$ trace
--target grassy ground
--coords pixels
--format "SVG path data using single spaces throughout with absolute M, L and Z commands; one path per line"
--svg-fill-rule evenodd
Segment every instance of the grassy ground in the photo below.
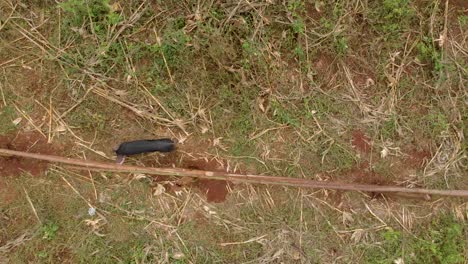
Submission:
M 216 1 L 212 0 L 154 1 L 71 0 L 67 1 L 3 0 L 0 4 L 0 144 L 5 147 L 104 161 L 114 159 L 111 147 L 125 140 L 169 136 L 180 141 L 177 153 L 130 158 L 127 163 L 151 166 L 171 166 L 214 169 L 314 179 L 446 189 L 468 189 L 467 165 L 468 97 L 468 7 L 465 1 L 420 1 L 398 0 L 368 1 Z M 218 203 L 208 202 L 202 183 L 129 174 L 82 172 L 60 166 L 49 166 L 2 158 L 0 182 L 0 255 L 5 263 L 419 263 L 467 263 L 468 217 L 466 200 L 406 198 L 330 191 L 244 185 L 229 185 L 227 199 Z

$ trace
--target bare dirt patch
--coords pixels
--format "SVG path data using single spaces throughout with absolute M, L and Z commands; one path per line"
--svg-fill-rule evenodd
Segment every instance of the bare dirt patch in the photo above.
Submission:
M 11 134 L 4 136 L 0 136 L 0 148 L 44 154 L 56 154 L 64 150 L 59 144 L 49 144 L 44 136 L 36 132 L 26 132 L 24 133 Z M 26 159 L 14 156 L 8 157 L 0 156 L 0 166 L 1 176 L 11 176 L 18 175 L 24 172 L 27 172 L 34 176 L 40 176 L 47 168 L 48 162 L 31 159 Z
M 212 202 L 217 203 L 225 201 L 228 192 L 228 188 L 229 182 L 227 181 L 217 180 L 203 179 L 199 179 L 196 183 L 196 185 L 200 190 L 206 194 L 207 200 L 208 202 Z M 226 170 L 215 160 L 208 161 L 204 160 L 197 160 L 193 161 L 188 161 L 185 167 L 189 169 L 202 170 L 223 172 Z
M 7 205 L 8 205 L 12 202 L 20 195 L 18 191 L 9 184 L 5 179 L 1 178 L 0 179 L 0 204 L 4 206 Z
M 455 7 L 461 10 L 462 12 L 467 13 L 468 13 L 468 2 L 465 0 L 453 0 L 449 2 L 450 5 Z
M 352 132 L 352 146 L 356 148 L 359 151 L 367 154 L 370 153 L 371 149 L 371 145 L 370 142 L 371 142 L 370 138 L 365 135 L 361 130 L 356 130 Z
M 305 5 L 306 12 L 308 17 L 309 18 L 313 19 L 315 22 L 319 22 L 321 17 L 324 15 L 321 9 L 319 12 L 315 6 L 315 4 L 308 2 L 306 2 Z
M 346 59 L 346 63 L 350 68 L 354 84 L 358 87 L 360 87 L 362 91 L 368 94 L 370 93 L 369 89 L 363 89 L 368 87 L 369 85 L 376 80 L 375 74 L 373 69 L 367 65 L 369 64 L 361 58 L 357 56 L 353 56 Z
M 182 151 L 177 151 L 180 149 L 185 152 L 194 153 L 200 152 L 200 146 L 209 145 L 207 142 L 200 141 L 192 144 L 187 144 L 177 147 L 178 150 L 161 156 L 158 160 L 158 166 L 165 167 L 175 167 L 188 169 L 221 172 L 226 172 L 226 169 L 218 162 L 214 159 L 209 160 L 207 159 L 187 159 L 187 156 L 182 154 Z M 228 185 L 230 185 L 229 181 L 202 179 L 194 179 L 182 178 L 177 180 L 176 180 L 172 186 L 165 186 L 172 190 L 176 191 L 184 186 L 189 187 L 195 187 L 205 194 L 208 202 L 219 203 L 225 201 L 228 193 Z M 160 179 L 167 179 L 167 177 L 157 177 Z
M 318 59 L 314 61 L 313 65 L 314 67 L 321 76 L 325 75 L 332 71 L 334 71 L 336 68 L 334 61 L 334 58 L 330 55 L 325 53 L 321 53 L 317 55 Z
M 415 149 L 413 149 L 408 152 L 407 151 L 408 156 L 404 161 L 404 163 L 408 166 L 415 168 L 420 168 L 430 159 L 431 155 L 430 151 L 425 150 L 421 150 L 419 151 Z
M 354 183 L 368 184 L 383 185 L 391 185 L 391 181 L 388 178 L 373 171 L 369 168 L 369 164 L 366 162 L 348 171 L 348 176 L 349 174 Z
M 393 185 L 392 181 L 388 178 L 372 170 L 367 162 L 365 162 L 360 165 L 353 168 L 348 172 L 349 177 L 351 178 L 353 183 L 363 184 L 376 185 Z M 383 197 L 381 192 L 369 192 L 369 194 L 372 199 L 379 198 Z

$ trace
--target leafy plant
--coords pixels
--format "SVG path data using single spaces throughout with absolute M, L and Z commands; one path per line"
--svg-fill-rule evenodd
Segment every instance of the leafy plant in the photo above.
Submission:
M 293 31 L 294 33 L 298 33 L 303 34 L 305 33 L 305 25 L 303 19 L 299 16 L 296 15 L 292 25 Z
M 48 257 L 48 253 L 44 251 L 41 251 L 36 255 L 40 258 L 44 258 L 43 259 Z
M 278 101 L 274 100 L 272 100 L 271 105 L 273 112 L 274 119 L 278 122 L 284 124 L 291 125 L 296 127 L 300 127 L 300 120 L 292 113 L 282 106 Z
M 59 227 L 57 224 L 53 223 L 48 223 L 41 228 L 42 238 L 42 239 L 46 240 L 50 240 L 54 239 L 59 228 Z
M 418 59 L 424 63 L 429 63 L 433 65 L 434 71 L 438 72 L 442 67 L 443 64 L 441 62 L 442 57 L 441 53 L 433 44 L 433 42 L 431 38 L 425 36 L 417 45 L 418 55 Z
M 180 58 L 184 51 L 187 47 L 187 45 L 191 40 L 190 36 L 186 35 L 184 31 L 181 29 L 176 31 L 169 31 L 164 34 L 163 39 L 161 43 L 157 43 L 151 46 L 150 45 L 150 49 L 155 56 L 157 56 L 155 62 L 161 67 L 165 67 L 164 65 L 167 61 L 168 67 L 173 67 L 182 64 L 182 60 Z M 160 57 L 163 53 L 164 58 Z
M 93 24 L 93 28 L 91 29 L 97 32 L 102 32 L 107 25 L 117 24 L 123 19 L 117 14 L 113 12 L 109 4 L 109 0 L 69 0 L 58 5 L 68 14 L 65 18 L 64 22 L 67 30 L 71 28 L 80 28 L 84 25 L 88 25 L 88 22 Z
M 426 116 L 425 120 L 431 136 L 437 136 L 441 134 L 444 131 L 448 130 L 449 126 L 449 122 L 446 116 L 441 112 L 434 111 L 432 112 Z
M 344 56 L 349 48 L 347 38 L 344 36 L 340 35 L 335 38 L 334 45 L 336 51 L 339 56 Z
M 375 11 L 370 15 L 373 19 L 376 29 L 382 33 L 386 34 L 386 38 L 393 38 L 397 37 L 402 30 L 410 24 L 411 20 L 415 14 L 414 10 L 411 8 L 409 0 L 385 0 L 382 2 L 378 2 L 380 6 L 376 6 Z
M 458 20 L 461 26 L 464 27 L 468 25 L 468 15 L 460 15 L 458 18 Z

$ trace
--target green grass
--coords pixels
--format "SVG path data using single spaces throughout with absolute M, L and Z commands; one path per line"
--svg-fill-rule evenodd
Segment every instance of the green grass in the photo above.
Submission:
M 447 131 L 449 127 L 449 122 L 447 118 L 444 113 L 437 111 L 433 111 L 428 114 L 424 119 L 424 121 L 428 127 L 427 131 L 430 132 L 430 136 L 437 136 L 444 132 L 448 132 Z
M 382 126 L 380 130 L 382 134 L 382 135 L 385 139 L 394 138 L 392 137 L 396 136 L 398 127 L 398 116 L 394 115 L 392 115 L 386 121 L 382 122 Z
M 372 250 L 367 250 L 365 258 L 367 263 L 393 263 L 396 259 L 400 258 L 406 263 L 445 263 L 450 264 L 463 263 L 464 259 L 463 250 L 467 247 L 466 235 L 467 231 L 465 227 L 459 224 L 451 215 L 447 215 L 435 219 L 426 227 L 428 231 L 424 232 L 420 231 L 415 237 L 390 228 L 380 233 L 381 245 L 372 247 Z
M 350 150 L 336 142 L 324 142 L 320 147 L 320 154 L 323 158 L 324 162 L 323 166 L 325 170 L 335 170 L 342 171 L 350 169 L 356 164 L 356 158 L 351 150 Z
M 393 40 L 398 37 L 400 33 L 410 26 L 411 21 L 415 16 L 415 12 L 411 5 L 410 6 L 411 1 L 405 0 L 384 0 L 380 7 L 375 7 L 374 12 L 371 12 L 371 18 L 375 22 L 375 26 L 376 30 L 384 34 L 384 38 Z
M 441 70 L 443 66 L 441 60 L 441 56 L 442 58 L 441 52 L 434 46 L 434 42 L 431 38 L 427 37 L 423 37 L 423 39 L 418 43 L 417 48 L 417 49 L 419 53 L 417 57 L 421 62 L 425 63 L 429 63 L 433 68 L 435 72 L 437 72 Z
M 12 131 L 15 130 L 15 126 L 13 122 L 16 117 L 16 112 L 12 106 L 6 106 L 1 109 L 0 114 L 0 123 L 1 121 L 2 125 L 0 128 L 0 135 L 4 135 L 7 134 Z

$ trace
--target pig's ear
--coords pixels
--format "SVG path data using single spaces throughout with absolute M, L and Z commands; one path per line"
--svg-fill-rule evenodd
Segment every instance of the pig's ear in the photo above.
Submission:
M 123 164 L 125 160 L 125 156 L 123 155 L 117 155 L 116 162 L 116 163 L 121 165 Z

